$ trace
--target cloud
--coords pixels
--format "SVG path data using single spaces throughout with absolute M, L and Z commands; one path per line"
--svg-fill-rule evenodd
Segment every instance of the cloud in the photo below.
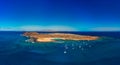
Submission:
M 59 26 L 55 25 L 57 26 L 53 25 L 55 26 L 46 26 L 32 25 L 29 25 L 25 26 L 21 26 L 17 28 L 11 27 L 13 28 L 8 27 L 10 28 L 0 28 L 0 30 L 5 31 L 78 31 L 74 28 L 69 26 L 63 26 L 57 25 Z
M 120 27 L 98 27 L 96 28 L 92 28 L 91 31 L 120 31 Z
M 25 31 L 76 31 L 76 29 L 68 26 L 22 26 L 21 29 Z
M 4 27 L 6 28 L 2 27 L 1 26 L 0 31 L 15 31 L 20 30 L 13 27 Z

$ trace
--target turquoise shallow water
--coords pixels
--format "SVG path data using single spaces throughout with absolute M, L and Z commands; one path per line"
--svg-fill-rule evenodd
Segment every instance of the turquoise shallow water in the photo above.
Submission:
M 1 36 L 0 34 L 0 65 L 120 65 L 120 37 L 119 39 L 120 32 L 66 32 L 69 33 L 80 34 L 89 35 L 93 35 L 102 37 L 98 40 L 94 41 L 66 41 L 58 40 L 57 42 L 51 43 L 31 43 L 25 42 L 26 37 L 19 36 L 24 32 L 0 32 Z

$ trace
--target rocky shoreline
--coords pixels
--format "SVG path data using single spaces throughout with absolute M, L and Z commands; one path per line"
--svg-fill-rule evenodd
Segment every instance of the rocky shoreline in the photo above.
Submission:
M 44 33 L 30 32 L 26 32 L 22 35 L 29 38 L 28 39 L 28 40 L 25 41 L 34 42 L 32 43 L 37 42 L 53 42 L 57 40 L 55 39 L 69 40 L 77 40 L 75 41 L 80 40 L 96 40 L 100 37 L 94 36 L 80 35 L 75 34 L 61 33 L 46 33 L 42 34 Z

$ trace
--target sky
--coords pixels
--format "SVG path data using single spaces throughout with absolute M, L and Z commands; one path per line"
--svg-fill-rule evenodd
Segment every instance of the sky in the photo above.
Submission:
M 0 31 L 120 31 L 120 0 L 0 0 Z

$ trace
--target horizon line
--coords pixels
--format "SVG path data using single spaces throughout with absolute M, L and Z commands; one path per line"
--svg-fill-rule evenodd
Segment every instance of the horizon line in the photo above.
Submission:
M 14 31 L 4 30 L 0 30 L 0 32 L 120 32 L 120 31 L 18 31 L 12 30 Z

